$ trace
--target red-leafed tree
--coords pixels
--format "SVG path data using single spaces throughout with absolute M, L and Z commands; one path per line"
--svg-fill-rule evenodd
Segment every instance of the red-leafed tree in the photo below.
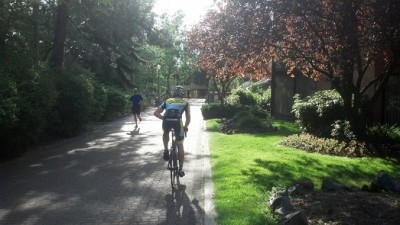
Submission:
M 232 38 L 229 43 L 235 43 L 233 50 L 241 53 L 233 58 L 237 60 L 241 58 L 266 57 L 272 57 L 285 65 L 289 74 L 296 70 L 307 76 L 316 80 L 323 79 L 329 80 L 342 97 L 344 101 L 345 111 L 345 118 L 350 121 L 353 130 L 358 134 L 362 133 L 366 120 L 361 114 L 369 109 L 381 94 L 391 75 L 399 74 L 400 58 L 400 1 L 396 0 L 271 0 L 227 0 L 223 9 L 228 15 L 225 24 L 230 24 L 217 31 L 213 30 L 207 32 L 212 33 L 224 34 L 224 38 Z M 213 39 L 214 43 L 221 43 L 221 39 Z M 230 48 L 229 53 L 233 48 L 228 44 L 223 47 Z M 222 53 L 218 51 L 211 54 Z M 241 44 L 242 48 L 238 48 Z
M 234 8 L 228 8 L 225 6 L 220 6 L 218 10 L 212 10 L 208 12 L 204 20 L 192 29 L 188 36 L 188 42 L 189 48 L 197 54 L 199 59 L 199 66 L 200 70 L 205 71 L 208 77 L 212 82 L 217 91 L 222 105 L 230 85 L 235 78 L 240 77 L 250 77 L 256 79 L 270 75 L 270 59 L 265 55 L 270 51 L 268 46 L 261 48 L 249 38 L 245 38 L 245 33 L 238 29 L 245 27 L 244 23 L 250 21 L 239 21 L 235 20 Z M 236 24 L 231 24 L 233 22 Z
M 305 75 L 317 80 L 323 78 L 328 79 L 344 100 L 345 118 L 350 121 L 353 131 L 361 135 L 367 121 L 363 114 L 369 110 L 382 92 L 391 75 L 399 72 L 400 60 L 400 2 L 396 0 L 361 0 L 349 1 L 343 0 L 339 1 L 329 0 L 296 0 L 292 1 L 282 0 L 271 1 L 270 6 L 273 12 L 275 24 L 274 31 L 274 42 L 278 44 L 276 50 L 277 54 L 289 69 L 289 74 L 293 68 L 299 70 Z

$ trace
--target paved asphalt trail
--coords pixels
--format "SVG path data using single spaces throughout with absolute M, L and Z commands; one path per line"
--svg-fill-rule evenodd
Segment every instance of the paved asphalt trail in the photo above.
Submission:
M 78 137 L 60 141 L 35 149 L 19 159 L 0 164 L 0 225 L 7 225 L 176 225 L 194 225 L 213 224 L 212 187 L 210 180 L 210 171 L 207 138 L 200 110 L 201 103 L 193 101 L 191 105 L 192 118 L 187 139 L 185 141 L 186 154 L 185 165 L 186 176 L 181 179 L 181 188 L 176 192 L 172 192 L 169 181 L 169 173 L 166 169 L 166 163 L 162 158 L 161 121 L 152 115 L 153 108 L 142 113 L 143 120 L 140 124 L 137 132 L 130 133 L 134 128 L 133 117 L 130 116 L 99 127 Z

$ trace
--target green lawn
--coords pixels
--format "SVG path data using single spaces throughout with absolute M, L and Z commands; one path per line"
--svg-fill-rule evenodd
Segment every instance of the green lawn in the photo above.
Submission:
M 310 153 L 279 145 L 280 140 L 287 135 L 300 132 L 293 123 L 280 121 L 275 122 L 273 126 L 278 127 L 278 132 L 266 134 L 244 134 L 226 135 L 219 132 L 218 120 L 207 120 L 207 129 L 210 134 L 210 141 L 212 173 L 215 195 L 215 204 L 218 215 L 216 222 L 220 225 L 255 225 L 276 224 L 267 207 L 269 194 L 273 187 L 286 187 L 301 179 L 310 179 L 315 185 L 315 189 L 319 191 L 323 178 L 329 178 L 335 180 L 339 183 L 348 186 L 356 186 L 369 185 L 379 171 L 384 170 L 395 177 L 400 177 L 400 166 L 397 160 L 373 158 L 351 158 L 330 156 Z

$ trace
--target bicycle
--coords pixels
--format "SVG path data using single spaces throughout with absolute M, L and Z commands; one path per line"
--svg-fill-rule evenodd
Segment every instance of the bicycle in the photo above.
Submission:
M 172 127 L 170 131 L 171 137 L 171 146 L 170 150 L 168 163 L 167 168 L 170 172 L 171 186 L 173 189 L 177 189 L 180 183 L 179 182 L 179 164 L 177 148 L 175 133 L 175 131 Z

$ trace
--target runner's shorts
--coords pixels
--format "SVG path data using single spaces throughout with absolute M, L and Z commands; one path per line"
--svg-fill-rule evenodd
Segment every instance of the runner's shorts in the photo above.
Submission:
M 141 106 L 139 105 L 135 105 L 137 106 L 132 106 L 132 112 L 133 114 L 137 114 L 140 115 L 141 110 Z

